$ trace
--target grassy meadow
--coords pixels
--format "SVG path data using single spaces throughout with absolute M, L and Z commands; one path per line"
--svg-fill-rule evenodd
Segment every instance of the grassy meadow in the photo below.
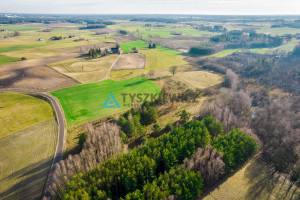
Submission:
M 91 121 L 123 111 L 131 108 L 127 106 L 123 106 L 123 100 L 122 93 L 157 93 L 161 90 L 156 84 L 149 80 L 141 77 L 136 77 L 134 78 L 122 81 L 116 81 L 110 80 L 82 85 L 72 87 L 54 91 L 50 93 L 56 97 L 60 102 L 64 110 L 67 123 L 69 128 Z M 102 108 L 106 100 L 109 96 L 111 91 L 113 93 L 121 108 Z M 125 103 L 130 103 L 128 95 Z
M 220 182 L 220 184 L 216 186 L 214 190 L 200 199 L 207 200 L 254 200 L 258 199 L 262 200 L 279 199 L 286 199 L 295 200 L 299 199 L 300 189 L 290 185 L 289 181 L 282 177 L 278 174 L 272 174 L 265 163 L 259 158 L 254 158 L 240 168 L 234 173 L 227 178 Z
M 8 63 L 15 62 L 20 60 L 20 58 L 13 57 L 2 55 L 0 53 L 0 65 L 7 64 Z
M 36 199 L 40 198 L 42 188 L 48 173 L 52 160 L 55 151 L 58 129 L 52 108 L 50 104 L 43 100 L 29 95 L 13 93 L 0 93 L 0 153 L 0 199 Z
M 184 83 L 189 86 L 189 88 L 197 89 L 198 88 L 202 89 L 206 88 L 219 84 L 223 82 L 223 77 L 218 74 L 213 73 L 206 71 L 190 71 L 188 72 L 182 72 L 176 73 L 174 77 L 171 77 L 176 81 L 180 81 L 183 83 Z
M 53 113 L 51 105 L 41 99 L 31 96 L 22 94 L 10 93 L 0 93 L 0 139 L 12 133 L 22 130 L 40 122 L 48 120 L 53 118 Z
M 0 139 L 0 199 L 4 200 L 19 199 L 40 199 L 43 187 L 51 165 L 56 146 L 57 134 L 58 130 L 56 120 L 52 117 L 51 119 L 41 122 L 17 132 L 11 134 L 6 137 Z M 39 113 L 35 111 L 30 113 L 32 116 Z

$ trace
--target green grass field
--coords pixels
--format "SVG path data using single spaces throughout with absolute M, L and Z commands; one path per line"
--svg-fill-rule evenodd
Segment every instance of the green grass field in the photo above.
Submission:
M 149 44 L 150 43 L 144 42 L 146 41 L 138 40 L 140 41 L 136 41 L 127 43 L 120 44 L 120 46 L 123 50 L 124 53 L 128 53 L 132 51 L 130 50 L 134 47 L 139 48 L 147 48 Z
M 0 53 L 0 65 L 7 64 L 8 63 L 15 62 L 20 60 L 20 58 L 13 57 L 2 55 Z
M 137 47 L 135 48 L 142 50 L 147 50 L 148 48 L 149 43 L 141 40 L 137 41 L 126 43 L 121 44 L 120 47 L 122 48 L 124 53 L 129 53 L 133 47 Z M 175 50 L 165 47 L 158 45 L 157 45 L 156 49 L 168 52 L 175 55 L 180 55 L 181 53 Z
M 4 29 L 8 31 L 30 31 L 39 30 L 42 28 L 38 27 L 35 27 L 23 25 L 0 25 L 0 29 Z
M 43 46 L 48 45 L 47 43 L 42 43 L 38 44 L 32 44 L 24 45 L 20 45 L 5 47 L 0 48 L 0 53 L 15 51 L 23 50 L 28 49 L 35 48 Z
M 224 57 L 233 53 L 240 50 L 241 49 L 227 49 L 222 51 L 221 51 L 217 53 L 207 56 L 209 57 Z
M 53 118 L 37 124 L 30 127 L 9 135 L 6 137 L 0 139 L 0 199 L 4 200 L 19 199 L 40 199 L 43 186 L 50 168 L 55 150 L 58 130 L 56 120 Z M 35 115 L 39 112 L 31 112 L 30 115 Z
M 10 134 L 21 130 L 31 126 L 35 124 L 53 118 L 52 107 L 46 102 L 38 98 L 27 95 L 22 94 L 8 93 L 0 93 L 0 139 Z
M 67 122 L 69 128 L 91 121 L 107 116 L 129 109 L 130 107 L 123 105 L 123 100 L 122 93 L 157 93 L 161 90 L 156 84 L 149 80 L 141 77 L 137 77 L 122 81 L 118 81 L 108 80 L 100 82 L 76 86 L 68 88 L 58 90 L 51 92 L 52 95 L 58 98 L 64 110 Z M 106 100 L 109 96 L 111 91 L 121 107 L 119 108 L 102 108 Z M 125 103 L 129 103 L 129 98 L 128 95 Z

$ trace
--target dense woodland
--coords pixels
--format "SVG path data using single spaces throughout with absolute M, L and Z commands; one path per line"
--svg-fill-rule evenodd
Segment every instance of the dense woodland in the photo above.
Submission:
M 198 47 L 192 47 L 189 52 L 192 56 L 201 56 L 210 55 L 216 53 L 225 49 L 236 49 L 240 48 L 244 49 L 259 48 L 272 48 L 277 47 L 281 45 L 285 42 L 290 41 L 293 37 L 292 35 L 288 35 L 284 37 L 280 36 L 272 36 L 265 34 L 261 33 L 259 34 L 254 31 L 249 32 L 245 30 L 241 31 L 237 30 L 226 32 L 225 30 L 222 34 L 214 36 L 210 38 L 210 42 L 204 44 Z M 217 26 L 212 29 L 216 32 L 222 32 L 223 29 Z
M 90 198 L 105 199 L 109 198 L 114 199 L 153 199 L 160 197 L 182 199 L 191 199 L 201 194 L 204 188 L 203 179 L 199 172 L 203 172 L 206 183 L 211 184 L 243 162 L 257 150 L 257 144 L 253 139 L 245 134 L 241 130 L 235 129 L 226 134 L 223 131 L 222 125 L 212 117 L 206 117 L 200 121 L 191 121 L 176 129 L 169 134 L 165 134 L 155 139 L 150 139 L 147 144 L 139 148 L 131 150 L 129 154 L 121 154 L 114 159 L 108 159 L 93 170 L 87 172 L 86 174 L 80 173 L 76 175 L 63 187 L 58 195 L 63 199 L 71 199 Z M 203 155 L 202 151 L 211 153 L 210 160 L 201 160 Z M 211 173 L 211 170 L 218 171 L 218 174 Z M 214 162 L 208 167 L 206 162 Z M 206 167 L 208 169 L 200 169 Z
M 291 186 L 295 185 L 299 188 L 300 182 L 300 109 L 299 103 L 300 101 L 299 95 L 300 81 L 297 76 L 299 69 L 299 45 L 289 55 L 280 57 L 267 55 L 261 55 L 250 53 L 235 53 L 224 58 L 214 60 L 208 59 L 200 60 L 199 63 L 204 67 L 217 72 L 225 74 L 224 86 L 228 89 L 223 89 L 217 94 L 204 104 L 200 116 L 212 115 L 218 120 L 222 122 L 225 131 L 232 129 L 234 127 L 244 130 L 248 135 L 252 135 L 261 145 L 261 151 L 264 159 L 271 167 L 272 171 L 285 174 L 291 181 Z M 272 90 L 279 88 L 288 93 L 288 95 L 276 94 L 272 94 Z

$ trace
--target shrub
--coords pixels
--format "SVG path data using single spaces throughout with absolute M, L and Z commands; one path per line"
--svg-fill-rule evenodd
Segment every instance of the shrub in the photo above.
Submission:
M 173 131 L 174 128 L 172 124 L 170 123 L 169 123 L 165 126 L 164 130 L 165 132 L 169 132 Z

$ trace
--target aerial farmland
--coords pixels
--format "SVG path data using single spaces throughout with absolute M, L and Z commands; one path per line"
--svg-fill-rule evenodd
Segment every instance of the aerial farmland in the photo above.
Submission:
M 242 18 L 213 16 L 158 15 L 154 17 L 139 15 L 57 15 L 26 15 L 19 17 L 9 17 L 0 14 L 0 199 L 196 199 L 299 199 L 299 142 L 299 111 L 299 46 L 300 38 L 299 17 Z M 273 116 L 281 116 L 282 121 Z M 268 128 L 275 126 L 270 133 Z M 287 135 L 280 134 L 283 129 Z

